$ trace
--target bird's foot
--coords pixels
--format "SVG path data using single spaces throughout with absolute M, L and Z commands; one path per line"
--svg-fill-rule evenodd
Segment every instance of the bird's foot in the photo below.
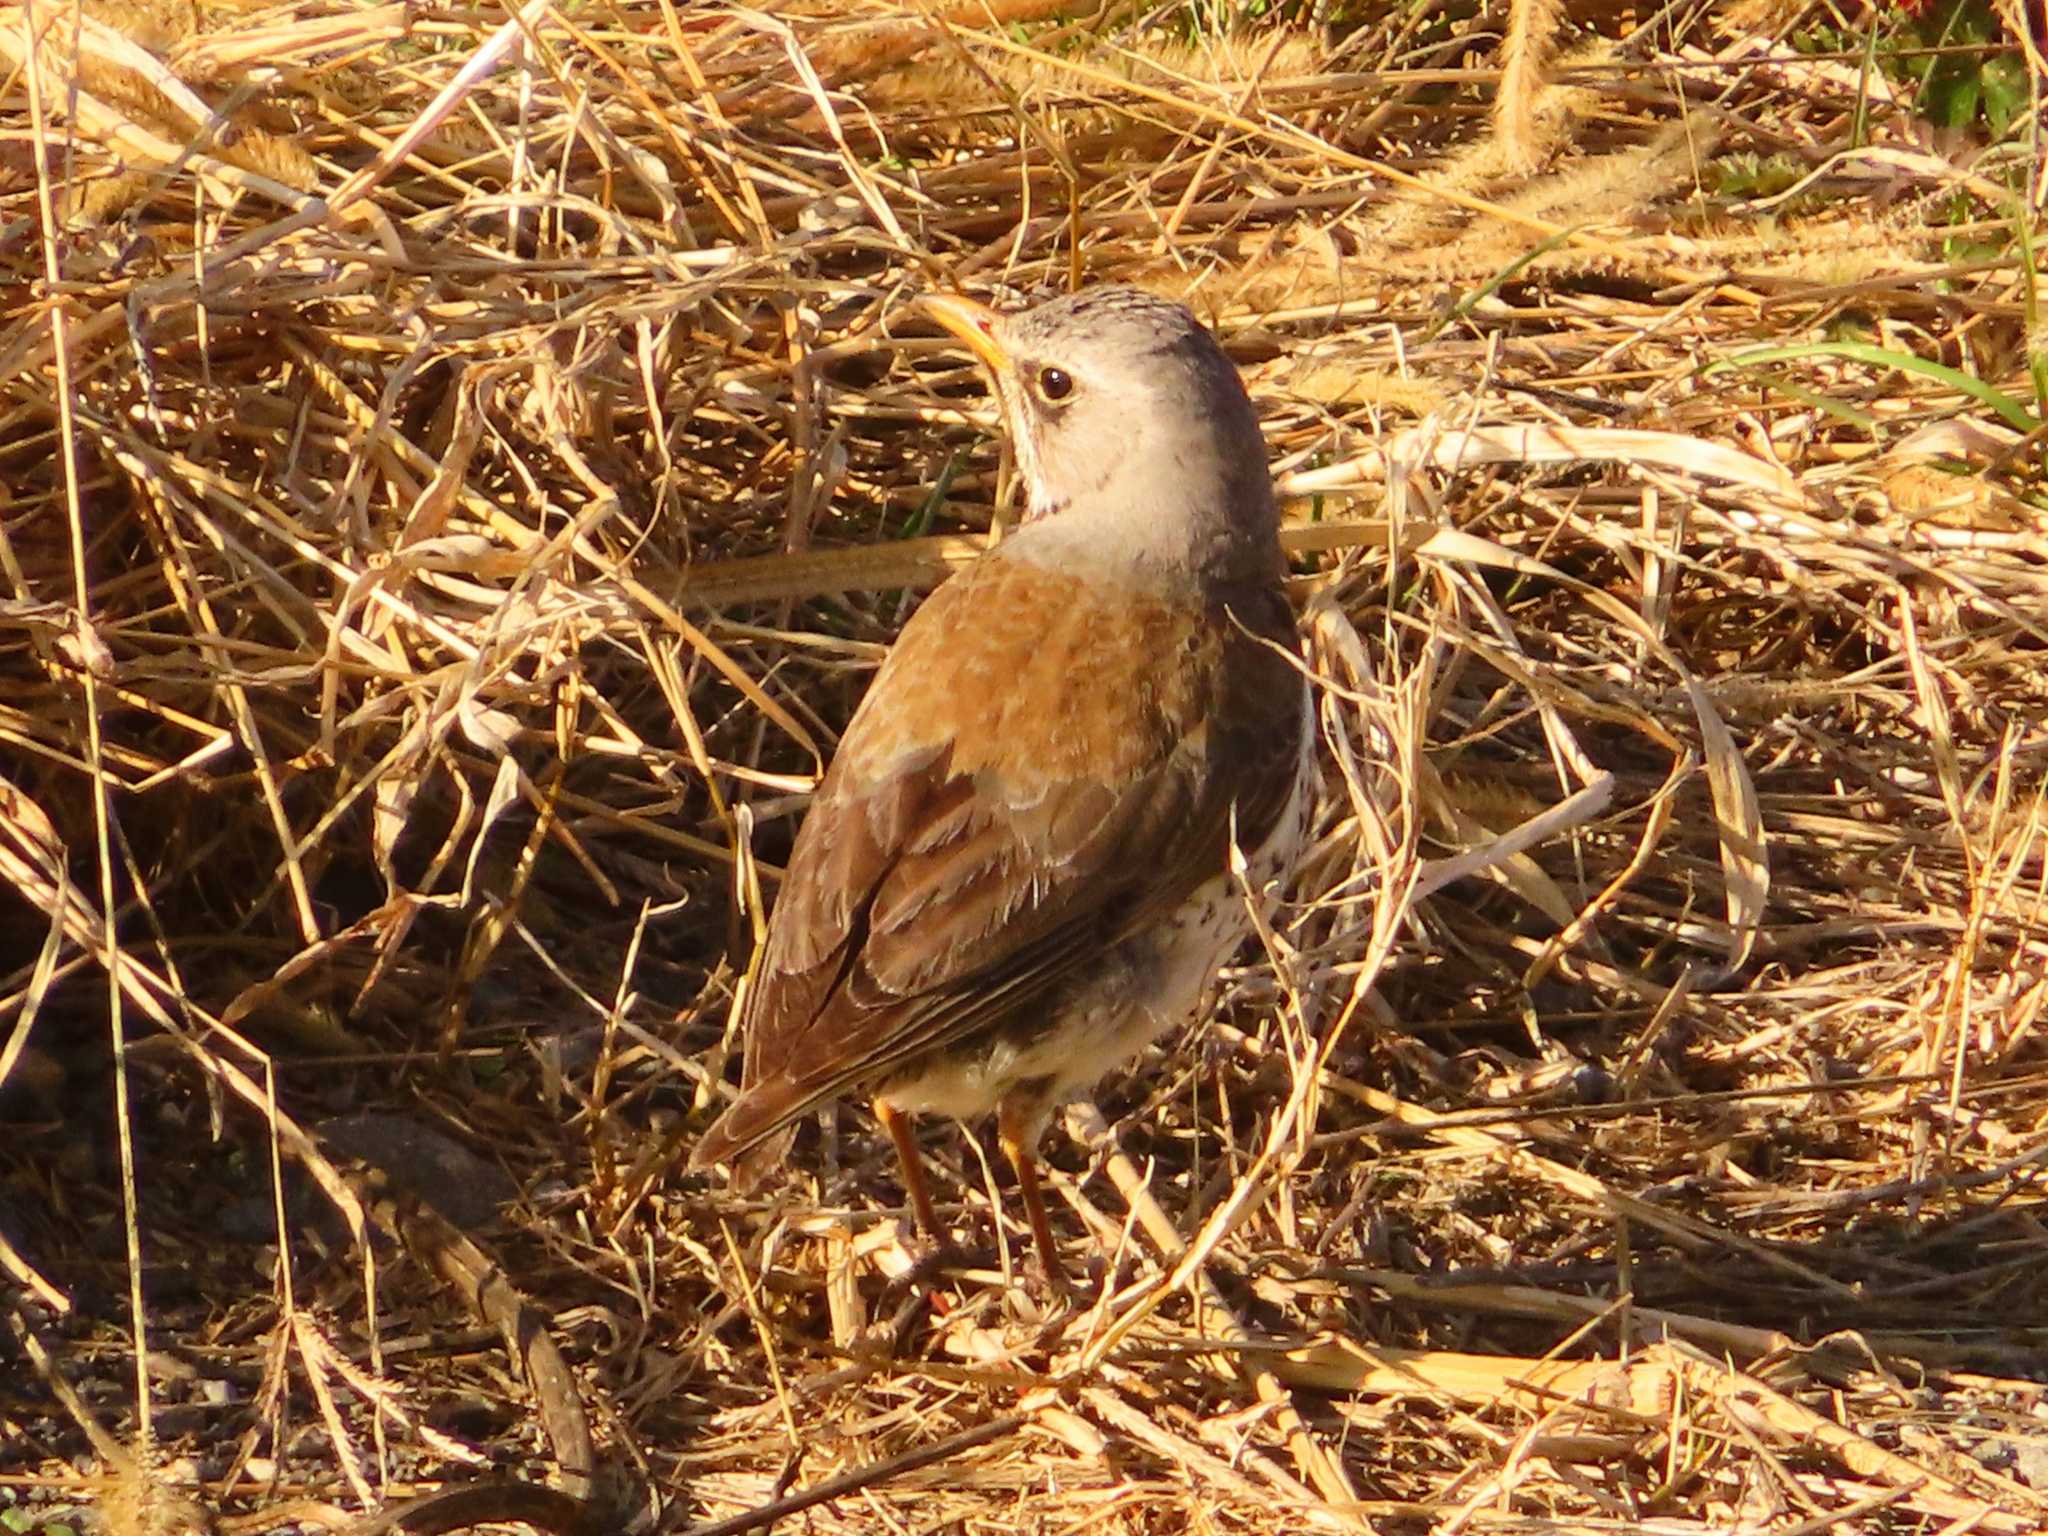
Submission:
M 1066 1316 L 1091 1301 L 1096 1288 L 1085 1279 L 1078 1284 L 1058 1263 L 1048 1266 L 1036 1252 L 1020 1261 L 1013 1248 L 1009 1265 L 996 1247 L 966 1245 L 950 1237 L 940 1242 L 922 1238 L 913 1249 L 913 1263 L 890 1278 L 886 1294 L 929 1307 L 942 1317 L 952 1311 L 955 1303 L 944 1282 L 961 1282 L 968 1290 L 987 1285 L 1001 1286 L 1012 1300 L 1022 1302 L 1041 1317 Z
M 963 1245 L 949 1234 L 938 1238 L 922 1234 L 907 1247 L 913 1259 L 909 1267 L 892 1276 L 887 1284 L 890 1294 L 918 1295 L 930 1290 L 934 1305 L 943 1308 L 942 1293 L 931 1289 L 942 1278 L 980 1267 L 986 1256 Z
M 1085 1279 L 1078 1284 L 1056 1255 L 1034 1249 L 1034 1260 L 1029 1268 L 1027 1283 L 1050 1308 L 1057 1311 L 1068 1311 L 1085 1304 L 1087 1300 Z

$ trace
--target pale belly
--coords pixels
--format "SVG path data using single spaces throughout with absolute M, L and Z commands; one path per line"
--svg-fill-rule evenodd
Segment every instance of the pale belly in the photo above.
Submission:
M 991 1111 L 1006 1095 L 1024 1098 L 1032 1122 L 1128 1061 L 1165 1032 L 1187 1021 L 1219 967 L 1251 930 L 1245 890 L 1227 872 L 1206 883 L 1163 923 L 1106 951 L 1100 963 L 1048 1004 L 1048 1018 L 1026 1022 L 975 1049 L 947 1052 L 882 1085 L 876 1097 L 894 1109 L 969 1119 Z M 1305 838 L 1316 791 L 1313 718 L 1304 721 L 1304 751 L 1289 803 L 1266 843 L 1246 855 L 1251 889 L 1264 894 L 1290 870 Z M 1311 712 L 1305 689 L 1304 716 Z

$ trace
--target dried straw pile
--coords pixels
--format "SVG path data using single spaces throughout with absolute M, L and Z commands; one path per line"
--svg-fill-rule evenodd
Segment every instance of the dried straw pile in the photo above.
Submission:
M 101 1498 L 117 1527 L 213 1509 L 305 1529 L 487 1464 L 541 1479 L 592 1424 L 606 1496 L 677 1523 L 725 1519 L 827 1485 L 804 1530 L 2035 1530 L 2048 1520 L 2048 1235 L 2042 1224 L 2048 579 L 2038 474 L 2040 174 L 2029 133 L 1935 135 L 1891 74 L 1828 46 L 1819 11 L 1763 0 L 1563 27 L 1555 3 L 1509 6 L 1504 37 L 1467 11 L 1366 2 L 1234 35 L 1189 17 L 1013 4 L 454 10 L 309 0 L 272 10 L 39 0 L 7 8 L 0 197 L 0 1072 L 10 1077 L 1 1245 L 25 1367 L 0 1397 L 0 1500 Z M 1049 1140 L 1070 1256 L 1117 1255 L 1098 1306 L 1054 1317 L 985 1276 L 904 1298 L 885 1145 L 849 1109 L 759 1203 L 667 1176 L 718 1075 L 731 969 L 812 774 L 914 593 L 978 543 L 1003 480 L 972 373 L 904 303 L 930 286 L 1058 286 L 1136 279 L 1196 304 L 1248 369 L 1288 491 L 1328 753 L 1326 802 L 1296 903 L 1197 1030 Z M 298 1128 L 364 1106 L 452 1135 L 524 1189 L 507 1225 L 409 1257 L 321 1230 L 322 1199 L 270 1214 L 271 1156 L 415 1239 L 425 1219 L 334 1165 Z M 435 1277 L 499 1263 L 561 1347 L 516 1369 Z M 969 1142 L 933 1129 L 941 1196 L 985 1240 L 989 1176 Z

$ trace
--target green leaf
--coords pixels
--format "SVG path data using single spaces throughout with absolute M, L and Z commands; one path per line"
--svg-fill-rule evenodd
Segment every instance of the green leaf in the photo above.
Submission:
M 1989 384 L 1946 365 L 1914 355 L 1855 341 L 1830 341 L 1754 349 L 1709 366 L 1705 373 L 1710 375 L 1726 367 L 1753 368 L 1763 364 L 1832 355 L 1874 366 L 1896 368 L 1925 377 L 1979 401 L 2021 432 L 2030 432 L 2041 425 L 2021 403 Z
M 960 462 L 959 454 L 949 456 L 929 492 L 907 522 L 898 537 L 911 538 L 922 536 L 928 531 L 934 517 L 944 504 Z
M 1981 98 L 1978 76 L 1958 60 L 1942 59 L 1930 72 L 1924 97 L 1926 116 L 1940 126 L 1959 129 L 1967 127 L 1975 121 Z
M 1985 60 L 1979 77 L 1986 121 L 1994 135 L 2001 135 L 2028 110 L 2030 99 L 2028 75 L 2024 64 L 2017 54 L 2005 54 Z

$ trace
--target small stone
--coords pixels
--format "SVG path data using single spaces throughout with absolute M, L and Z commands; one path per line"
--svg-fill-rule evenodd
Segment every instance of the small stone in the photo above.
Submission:
M 376 1165 L 400 1187 L 417 1196 L 457 1226 L 471 1230 L 490 1224 L 501 1206 L 519 1195 L 518 1185 L 501 1169 L 435 1128 L 400 1114 L 366 1111 L 323 1122 L 320 1135 L 332 1151 Z

